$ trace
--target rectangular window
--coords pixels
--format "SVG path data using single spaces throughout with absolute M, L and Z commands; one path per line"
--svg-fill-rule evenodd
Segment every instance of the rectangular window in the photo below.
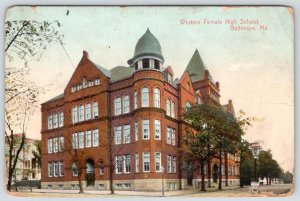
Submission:
M 121 98 L 119 97 L 117 97 L 114 102 L 115 115 L 120 115 L 121 113 Z
M 82 85 L 80 84 L 78 84 L 77 87 L 77 91 L 82 89 Z
M 150 153 L 148 152 L 144 152 L 143 155 L 143 171 L 146 172 L 150 172 Z
M 116 166 L 116 174 L 121 174 L 123 169 L 123 165 L 122 162 L 123 164 L 122 157 L 123 156 L 116 156 L 115 160 Z
M 156 172 L 160 172 L 161 170 L 161 153 L 160 152 L 156 152 L 155 155 L 155 168 Z
M 57 151 L 62 152 L 64 148 L 64 137 L 59 137 L 59 150 Z
M 74 106 L 72 109 L 72 121 L 73 123 L 77 123 L 78 121 L 78 113 L 77 106 Z
M 52 153 L 53 151 L 53 139 L 48 139 L 48 153 Z
M 56 112 L 53 116 L 53 128 L 57 128 L 58 126 L 58 115 Z
M 135 141 L 138 141 L 139 137 L 138 124 L 137 120 L 135 123 Z
M 89 82 L 88 86 L 91 87 L 95 84 L 94 83 L 93 80 L 89 80 Z
M 171 129 L 171 144 L 175 146 L 175 129 Z
M 175 173 L 176 173 L 176 156 L 173 156 L 172 159 L 172 172 Z
M 136 89 L 134 92 L 134 109 L 137 109 L 138 107 L 138 95 Z
M 86 120 L 90 120 L 91 118 L 91 104 L 86 104 L 85 109 L 86 118 L 85 116 Z
M 87 88 L 87 83 L 86 78 L 83 78 L 82 84 L 83 88 Z
M 85 135 L 86 142 L 85 143 L 85 147 L 91 147 L 91 131 L 86 131 L 86 137 Z
M 64 123 L 64 114 L 65 113 L 61 112 L 59 114 L 59 127 L 63 127 Z
M 148 140 L 149 138 L 149 120 L 143 120 L 143 138 L 144 140 Z
M 123 112 L 124 114 L 129 113 L 130 109 L 130 107 L 129 96 L 127 95 L 126 94 L 123 98 Z
M 138 173 L 139 171 L 139 155 L 137 152 L 135 155 L 135 172 Z
M 48 162 L 48 177 L 53 177 L 53 167 L 52 162 Z
M 73 149 L 77 149 L 78 147 L 78 134 L 77 133 L 73 133 L 72 136 L 72 147 Z
M 98 103 L 97 102 L 93 102 L 93 119 L 98 118 L 99 114 L 98 113 Z
M 59 169 L 58 162 L 54 162 L 54 177 L 58 177 L 59 171 Z
M 84 120 L 84 105 L 80 105 L 79 110 L 79 122 L 85 121 Z
M 71 89 L 71 93 L 74 93 L 76 90 L 76 86 L 72 86 Z
M 100 80 L 101 79 L 97 78 L 95 80 L 95 85 L 100 85 Z
M 155 138 L 156 140 L 160 140 L 161 138 L 161 127 L 160 120 L 155 120 L 154 122 L 155 134 Z
M 59 162 L 59 176 L 62 176 L 60 177 L 64 176 L 64 167 L 63 162 Z
M 114 130 L 115 136 L 114 135 L 115 140 L 115 144 L 121 144 L 122 140 L 121 131 L 121 126 L 117 126 L 117 128 L 116 126 Z
M 166 138 L 167 138 L 166 141 L 167 139 L 167 144 L 171 144 L 171 128 L 169 127 L 167 127 Z
M 130 138 L 130 125 L 124 125 L 123 128 L 123 142 L 124 144 L 129 143 L 130 143 L 131 139 Z
M 53 128 L 52 125 L 53 125 L 52 122 L 52 115 L 49 115 L 48 118 L 48 129 L 52 129 Z
M 84 148 L 84 132 L 79 132 L 79 148 Z
M 58 152 L 58 138 L 53 138 L 53 146 L 54 144 L 53 148 L 53 152 L 56 153 Z
M 93 145 L 91 146 L 95 147 L 99 146 L 99 140 L 98 129 L 94 129 L 96 130 L 93 130 Z
M 150 64 L 149 59 L 144 59 L 142 60 L 143 62 L 143 69 L 146 69 L 150 67 Z
M 124 173 L 130 173 L 131 171 L 131 160 L 130 155 L 124 155 Z

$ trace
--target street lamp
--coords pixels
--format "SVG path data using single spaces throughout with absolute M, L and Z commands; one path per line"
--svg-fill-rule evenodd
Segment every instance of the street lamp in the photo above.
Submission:
M 160 168 L 162 176 L 161 179 L 162 177 L 162 196 L 164 196 L 164 180 L 163 179 L 164 167 L 161 166 L 161 170 Z
M 258 142 L 253 142 L 255 143 L 251 143 L 251 144 L 252 153 L 254 158 L 254 162 L 255 178 L 255 182 L 258 182 L 257 175 L 257 161 L 259 154 L 261 148 Z

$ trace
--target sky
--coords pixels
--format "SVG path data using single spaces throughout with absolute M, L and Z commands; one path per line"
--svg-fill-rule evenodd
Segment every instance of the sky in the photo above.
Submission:
M 13 7 L 7 11 L 6 20 L 28 20 L 51 21 L 58 20 L 62 26 L 58 29 L 64 36 L 64 46 L 66 53 L 60 44 L 52 44 L 44 53 L 39 61 L 32 61 L 28 64 L 31 68 L 28 78 L 41 86 L 47 86 L 47 93 L 40 96 L 40 103 L 45 102 L 53 97 L 62 93 L 81 58 L 83 50 L 87 51 L 91 60 L 108 69 L 121 65 L 128 66 L 127 62 L 133 55 L 135 46 L 138 40 L 145 32 L 149 28 L 159 41 L 165 61 L 164 66 L 172 66 L 175 76 L 180 78 L 195 50 L 198 49 L 202 59 L 210 72 L 214 80 L 220 82 L 221 103 L 226 104 L 230 98 L 233 102 L 235 111 L 243 110 L 247 116 L 255 117 L 252 127 L 248 129 L 244 137 L 248 141 L 260 141 L 263 149 L 270 149 L 274 157 L 283 169 L 292 171 L 294 167 L 294 30 L 293 11 L 286 7 L 165 7 L 66 7 Z M 41 138 L 41 116 L 39 108 L 32 118 L 27 131 L 27 135 L 33 138 Z M 236 20 L 235 29 L 239 26 L 255 27 L 255 30 L 232 30 L 230 25 L 225 23 Z M 6 59 L 6 65 L 12 65 Z M 23 61 L 13 60 L 17 64 Z

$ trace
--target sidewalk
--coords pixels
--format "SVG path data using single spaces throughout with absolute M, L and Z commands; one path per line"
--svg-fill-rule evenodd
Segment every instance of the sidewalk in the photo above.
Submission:
M 216 188 L 208 188 L 206 190 L 208 191 L 204 192 L 199 190 L 200 189 L 182 190 L 168 191 L 164 192 L 164 196 L 168 197 L 173 196 L 179 196 L 186 195 L 186 196 L 194 194 L 214 192 L 220 191 Z M 160 197 L 162 196 L 162 192 L 139 191 L 121 191 L 115 190 L 115 195 L 126 196 L 139 196 L 156 197 Z M 48 189 L 33 189 L 32 193 L 41 193 L 66 194 L 78 194 L 79 190 L 68 190 Z M 84 190 L 84 194 L 95 195 L 110 195 L 110 191 L 90 190 Z M 228 187 L 223 187 L 223 191 L 234 190 L 240 189 L 239 187 L 235 186 L 230 186 Z

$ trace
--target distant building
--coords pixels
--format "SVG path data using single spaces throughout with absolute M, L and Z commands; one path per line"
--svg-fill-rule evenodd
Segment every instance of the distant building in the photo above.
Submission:
M 91 61 L 86 51 L 83 52 L 82 58 L 62 94 L 42 104 L 42 188 L 53 188 L 76 189 L 78 184 L 76 167 L 68 154 L 63 149 L 85 149 L 86 172 L 82 177 L 84 187 L 109 190 L 109 182 L 108 151 L 102 142 L 113 136 L 113 143 L 110 145 L 113 151 L 113 158 L 115 165 L 113 177 L 115 189 L 140 190 L 161 190 L 161 177 L 164 178 L 165 189 L 171 190 L 188 188 L 187 171 L 178 151 L 185 129 L 189 124 L 182 119 L 182 111 L 196 103 L 200 104 L 205 103 L 220 106 L 219 83 L 215 82 L 203 62 L 197 49 L 193 55 L 180 79 L 175 79 L 172 67 L 163 65 L 164 59 L 159 41 L 149 30 L 138 40 L 133 57 L 128 61 L 129 67 L 119 66 L 109 70 Z M 235 185 L 239 184 L 239 157 L 223 155 L 229 159 L 229 185 Z M 190 178 L 194 187 L 198 186 L 200 179 L 199 171 L 194 168 Z M 222 106 L 227 111 L 234 112 L 231 100 L 228 105 Z M 224 165 L 218 168 L 224 172 Z M 164 167 L 163 176 L 160 170 Z
M 39 165 L 37 160 L 32 153 L 32 152 L 37 150 L 36 149 L 35 143 L 40 140 L 25 138 L 25 143 L 21 152 L 20 152 L 15 171 L 13 177 L 13 182 L 15 181 L 28 180 L 40 180 L 41 178 L 41 168 Z M 7 144 L 6 145 L 6 156 L 5 154 L 6 162 L 6 172 L 8 175 L 8 154 L 9 148 Z M 13 137 L 19 138 L 21 141 L 22 135 L 23 134 L 17 134 Z

